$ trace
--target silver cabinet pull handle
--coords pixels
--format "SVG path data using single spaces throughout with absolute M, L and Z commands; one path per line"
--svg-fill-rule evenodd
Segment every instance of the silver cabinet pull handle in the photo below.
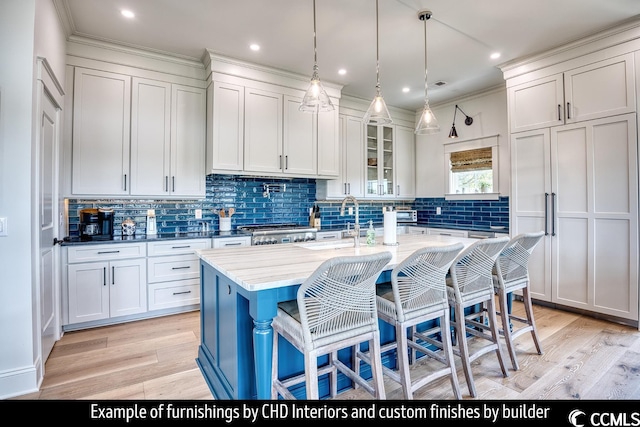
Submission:
M 180 292 L 174 292 L 173 295 L 189 294 L 192 292 L 190 291 L 184 291 Z
M 188 245 L 184 245 L 186 246 L 172 246 L 172 249 L 182 249 L 189 248 L 192 246 Z
M 115 285 L 115 268 L 116 267 L 112 266 L 112 285 Z
M 567 119 L 571 119 L 571 113 L 570 102 L 567 102 Z
M 188 266 L 181 266 L 179 267 L 172 267 L 172 270 L 175 270 L 188 269 L 192 267 Z
M 106 267 L 103 267 L 103 286 L 106 286 Z
M 545 204 L 544 213 L 545 235 L 549 235 L 548 230 L 548 201 L 549 193 L 546 193 L 545 191 Z
M 561 111 L 561 104 L 558 104 L 558 121 L 561 121 L 562 120 Z
M 288 170 L 288 156 L 289 155 L 285 156 L 285 170 Z
M 177 191 L 175 189 L 175 176 L 172 176 L 172 192 L 173 192 Z
M 165 192 L 168 192 L 169 191 L 168 184 L 168 176 L 165 176 Z
M 124 174 L 124 191 L 127 191 L 127 174 Z
M 233 243 L 227 243 L 223 245 L 225 246 L 238 246 L 242 244 L 242 242 L 235 242 Z
M 551 208 L 552 216 L 552 231 L 551 235 L 554 236 L 556 236 L 555 226 L 556 202 L 556 193 L 552 193 L 552 204 Z
M 113 250 L 111 251 L 98 251 L 97 254 L 107 254 L 117 253 L 121 252 L 118 250 Z

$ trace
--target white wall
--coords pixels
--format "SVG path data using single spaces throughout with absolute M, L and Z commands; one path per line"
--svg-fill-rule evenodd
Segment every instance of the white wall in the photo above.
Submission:
M 37 264 L 33 255 L 32 242 L 36 231 L 32 228 L 35 206 L 32 201 L 33 176 L 32 163 L 34 142 L 35 66 L 36 53 L 49 59 L 55 71 L 64 73 L 64 38 L 51 0 L 1 0 L 0 5 L 0 90 L 0 216 L 8 219 L 8 236 L 0 238 L 0 343 L 0 399 L 37 391 L 39 384 L 35 365 L 38 354 L 39 333 L 36 321 L 38 310 L 34 293 Z
M 501 196 L 508 196 L 510 190 L 509 186 L 510 160 L 508 135 L 507 108 L 507 99 L 506 88 L 498 88 L 472 97 L 462 98 L 453 102 L 432 107 L 441 129 L 440 133 L 429 135 L 416 135 L 416 197 L 444 197 L 445 187 L 444 144 L 452 142 L 448 137 L 453 121 L 453 117 L 456 103 L 469 116 L 473 118 L 473 124 L 469 126 L 464 124 L 465 116 L 458 111 L 456 118 L 456 129 L 459 137 L 455 141 L 460 142 L 498 134 L 499 152 L 499 187 Z

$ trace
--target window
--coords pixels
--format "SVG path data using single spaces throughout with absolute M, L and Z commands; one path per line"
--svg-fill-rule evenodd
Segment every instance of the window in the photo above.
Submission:
M 497 136 L 474 140 L 452 143 L 445 146 L 446 193 L 446 197 L 450 199 L 496 199 L 499 195 L 498 191 Z

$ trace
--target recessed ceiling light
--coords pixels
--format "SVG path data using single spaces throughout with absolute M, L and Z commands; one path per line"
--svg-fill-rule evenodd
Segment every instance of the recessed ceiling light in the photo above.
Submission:
M 499 52 L 495 52 L 490 55 L 491 60 L 492 59 L 496 59 L 500 58 L 501 54 Z
M 408 93 L 410 90 L 410 88 L 408 87 L 404 87 L 403 89 L 402 87 L 402 92 L 404 93 Z
M 121 10 L 121 14 L 125 17 L 130 19 L 135 17 L 135 15 L 132 11 L 128 10 Z
M 257 44 L 251 44 L 250 47 L 250 49 L 254 51 L 258 51 L 260 50 L 260 46 Z
M 341 75 L 345 75 L 347 73 L 346 69 L 339 69 L 338 72 Z

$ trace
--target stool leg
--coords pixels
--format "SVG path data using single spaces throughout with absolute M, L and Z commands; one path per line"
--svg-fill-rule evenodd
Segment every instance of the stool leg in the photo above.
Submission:
M 305 369 L 306 395 L 306 400 L 319 400 L 318 383 L 318 360 L 317 353 L 314 351 L 304 352 Z
M 504 362 L 499 335 L 497 322 L 495 302 L 492 296 L 491 298 L 487 300 L 488 308 L 488 314 L 490 325 L 491 334 L 495 343 L 496 347 L 496 354 L 498 358 L 501 369 L 504 377 L 510 376 Z
M 528 284 L 523 288 L 522 292 L 523 294 L 523 298 L 526 314 L 531 327 L 531 334 L 537 351 L 539 355 L 543 354 L 537 331 L 533 314 L 533 310 Z
M 508 302 L 508 295 L 505 289 L 501 287 L 498 291 L 499 307 L 504 337 L 507 348 L 512 364 L 513 368 L 516 372 L 519 368 L 515 351 L 515 347 L 513 340 L 510 324 L 510 320 Z
M 396 350 L 399 368 L 399 373 L 404 393 L 406 399 L 411 400 L 413 399 L 412 387 L 410 375 L 410 368 L 407 333 L 406 328 L 404 328 L 402 324 L 396 322 L 396 337 L 397 343 Z M 408 329 L 414 330 L 412 327 Z
M 462 398 L 458 380 L 454 356 L 452 348 L 450 321 L 449 316 L 450 318 L 449 309 L 445 310 L 440 322 L 441 328 L 441 333 L 443 349 L 443 353 L 447 359 L 447 363 L 451 370 L 450 379 L 455 396 L 458 400 Z
M 457 339 L 459 349 L 465 376 L 467 384 L 471 397 L 477 397 L 477 392 L 475 388 L 470 362 L 470 358 L 468 345 L 466 337 L 466 326 L 465 322 L 464 309 L 461 304 L 455 303 L 455 322 L 456 326 L 455 328 Z

